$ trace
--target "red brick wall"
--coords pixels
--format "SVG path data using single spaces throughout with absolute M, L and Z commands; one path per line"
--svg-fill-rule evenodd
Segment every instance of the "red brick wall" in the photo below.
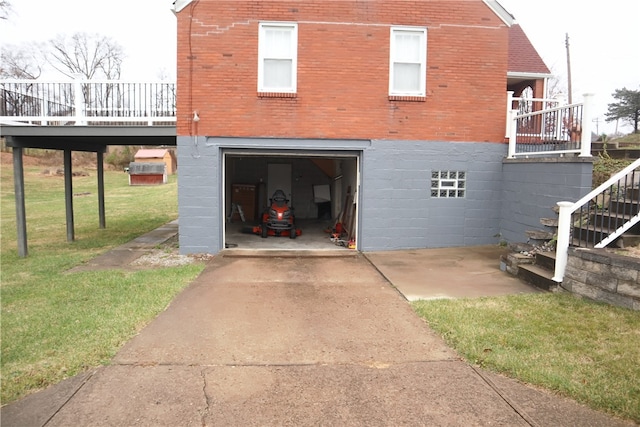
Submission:
M 481 0 L 446 1 L 360 0 L 276 1 L 202 0 L 178 12 L 178 135 L 196 134 L 213 136 L 476 141 L 500 142 L 504 140 L 508 40 L 507 27 Z M 289 21 L 298 23 L 298 68 L 297 93 L 294 98 L 268 98 L 257 96 L 258 23 L 262 21 Z M 420 102 L 390 100 L 388 94 L 389 68 L 390 25 L 427 26 L 427 96 Z M 200 119 L 196 127 L 190 119 L 197 109 Z

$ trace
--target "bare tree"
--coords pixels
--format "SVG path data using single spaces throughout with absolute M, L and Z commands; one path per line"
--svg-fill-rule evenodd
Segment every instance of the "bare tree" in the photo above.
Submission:
M 42 69 L 40 65 L 42 61 L 34 44 L 24 44 L 22 45 L 5 45 L 0 48 L 0 79 L 19 79 L 34 80 L 40 76 Z M 39 115 L 42 109 L 42 103 L 38 98 L 38 88 L 32 82 L 5 82 L 0 89 L 0 115 Z
M 57 70 L 69 77 L 80 75 L 87 79 L 98 78 L 119 79 L 124 55 L 122 47 L 115 41 L 108 37 L 96 34 L 92 35 L 85 33 L 76 33 L 70 36 L 61 35 L 49 42 L 50 52 L 48 53 L 49 63 Z
M 0 48 L 0 78 L 36 79 L 41 75 L 42 69 L 41 65 L 42 61 L 37 48 L 31 44 L 24 44 L 22 45 L 5 45 Z
M 554 73 L 547 81 L 547 89 L 546 87 L 547 92 L 546 97 L 551 99 L 566 98 L 567 90 L 565 82 L 560 79 L 558 75 Z
M 73 78 L 80 76 L 87 80 L 98 79 L 116 80 L 120 78 L 122 61 L 124 57 L 123 48 L 111 38 L 96 34 L 76 33 L 70 36 L 60 35 L 49 42 L 48 62 L 57 70 L 67 76 Z M 110 83 L 100 84 L 83 83 L 82 88 L 87 114 L 97 115 L 108 114 L 109 108 L 122 107 L 127 101 L 124 94 L 119 92 L 119 86 Z
M 4 20 L 8 19 L 9 16 L 12 10 L 12 8 L 10 2 L 6 0 L 0 0 L 0 19 L 4 19 Z

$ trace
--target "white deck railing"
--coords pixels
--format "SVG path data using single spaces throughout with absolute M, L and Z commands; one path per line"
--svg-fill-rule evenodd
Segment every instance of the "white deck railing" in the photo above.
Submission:
M 511 134 L 511 130 L 514 122 L 513 119 L 515 116 L 557 107 L 563 104 L 562 99 L 544 98 L 513 97 L 514 91 L 507 91 L 507 101 L 505 138 L 510 138 Z
M 175 83 L 158 81 L 154 82 L 136 82 L 116 80 L 86 80 L 80 79 L 65 81 L 28 80 L 24 79 L 0 80 L 0 123 L 11 125 L 116 125 L 120 124 L 133 125 L 171 125 L 176 123 L 176 98 Z
M 592 124 L 590 106 L 592 99 L 592 94 L 584 94 L 584 102 L 566 105 L 559 105 L 559 100 L 547 99 L 537 99 L 513 98 L 512 92 L 508 92 L 507 121 L 506 136 L 509 140 L 508 158 L 555 155 L 556 156 L 575 153 L 582 157 L 591 157 L 591 132 Z

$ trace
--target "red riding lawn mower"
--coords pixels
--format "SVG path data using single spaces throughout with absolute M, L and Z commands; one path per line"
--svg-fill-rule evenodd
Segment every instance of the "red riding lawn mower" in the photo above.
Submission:
M 294 213 L 293 208 L 288 206 L 289 201 L 282 190 L 276 190 L 270 200 L 270 206 L 263 212 L 260 225 L 254 227 L 253 232 L 256 234 L 260 234 L 263 239 L 269 236 L 288 236 L 293 239 L 302 234 L 300 229 L 296 228 Z

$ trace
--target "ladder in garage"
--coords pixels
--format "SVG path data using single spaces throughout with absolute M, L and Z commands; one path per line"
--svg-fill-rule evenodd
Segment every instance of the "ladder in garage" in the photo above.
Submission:
M 244 213 L 241 205 L 236 203 L 232 203 L 231 211 L 227 218 L 227 222 L 232 222 L 232 218 L 234 214 L 234 213 L 238 213 L 243 223 L 246 222 Z

